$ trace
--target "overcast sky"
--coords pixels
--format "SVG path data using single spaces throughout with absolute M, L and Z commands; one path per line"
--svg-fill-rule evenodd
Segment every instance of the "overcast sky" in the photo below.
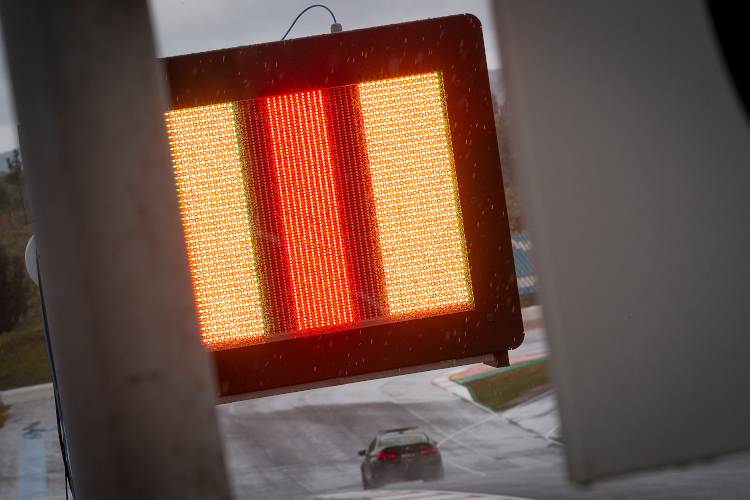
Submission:
M 306 0 L 151 0 L 150 4 L 155 33 L 157 53 L 162 57 L 279 40 L 299 13 L 314 2 Z M 464 13 L 475 14 L 483 24 L 489 69 L 500 68 L 499 53 L 495 43 L 494 28 L 489 1 L 482 0 L 326 0 L 325 4 L 332 10 L 344 30 L 350 30 Z M 16 122 L 3 47 L 0 69 L 0 153 L 17 147 Z M 304 13 L 287 38 L 315 35 L 329 32 L 332 21 L 329 13 L 320 7 Z

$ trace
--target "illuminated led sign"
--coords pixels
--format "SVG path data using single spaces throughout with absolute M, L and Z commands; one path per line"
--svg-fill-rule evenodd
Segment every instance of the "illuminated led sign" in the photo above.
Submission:
M 203 106 L 168 112 L 167 120 L 199 318 L 204 342 L 214 350 L 260 343 L 280 336 L 305 335 L 473 309 L 473 298 L 441 73 L 426 73 L 332 89 L 308 91 L 238 103 Z M 278 196 L 260 194 L 274 186 Z
M 442 361 L 501 352 L 519 346 L 523 335 L 483 45 L 478 19 L 467 15 L 169 58 L 166 62 L 173 107 L 166 118 L 199 322 L 204 343 L 215 352 L 223 396 L 373 374 Z

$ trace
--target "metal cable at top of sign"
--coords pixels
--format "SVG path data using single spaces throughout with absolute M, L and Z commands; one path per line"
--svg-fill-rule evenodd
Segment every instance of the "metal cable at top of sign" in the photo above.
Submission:
M 281 39 L 283 42 L 289 33 L 300 17 L 306 12 L 311 9 L 315 7 L 321 7 L 325 9 L 330 13 L 332 17 L 334 22 L 331 26 L 331 33 L 337 33 L 342 31 L 342 26 L 336 20 L 335 16 L 331 10 L 327 6 L 320 4 L 315 4 L 306 8 L 297 16 L 293 22 L 290 27 Z

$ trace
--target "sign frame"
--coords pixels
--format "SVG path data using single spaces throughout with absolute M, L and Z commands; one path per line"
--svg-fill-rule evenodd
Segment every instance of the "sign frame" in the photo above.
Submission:
M 219 396 L 232 400 L 283 391 L 287 388 L 312 387 L 349 379 L 353 381 L 451 364 L 451 360 L 506 358 L 506 351 L 521 346 L 524 336 L 499 155 L 481 25 L 477 17 L 468 14 L 166 58 L 163 60 L 171 93 L 171 110 L 275 96 L 310 90 L 325 89 L 402 76 L 434 72 L 442 74 L 475 306 L 471 311 L 382 324 L 222 350 L 213 351 L 219 382 Z

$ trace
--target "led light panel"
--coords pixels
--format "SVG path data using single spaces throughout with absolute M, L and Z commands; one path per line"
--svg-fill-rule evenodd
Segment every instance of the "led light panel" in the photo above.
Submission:
M 358 85 L 366 142 L 386 288 L 389 315 L 413 315 L 420 312 L 463 310 L 471 306 L 473 300 L 471 291 L 455 173 L 440 75 L 434 73 Z
M 474 309 L 474 303 L 441 72 L 431 72 L 352 85 L 169 112 L 167 118 L 197 305 L 205 343 L 213 350 Z
M 167 113 L 167 124 L 189 258 L 197 310 L 204 343 L 211 348 L 223 348 L 261 341 L 264 331 L 257 276 L 247 208 L 247 203 L 237 139 L 233 107 L 230 103 L 175 111 Z
M 294 300 L 299 330 L 305 331 L 353 323 L 354 318 L 347 271 L 334 175 L 326 130 L 326 121 L 321 92 L 315 91 L 268 99 L 270 129 L 281 201 L 281 210 L 285 239 L 288 250 Z

